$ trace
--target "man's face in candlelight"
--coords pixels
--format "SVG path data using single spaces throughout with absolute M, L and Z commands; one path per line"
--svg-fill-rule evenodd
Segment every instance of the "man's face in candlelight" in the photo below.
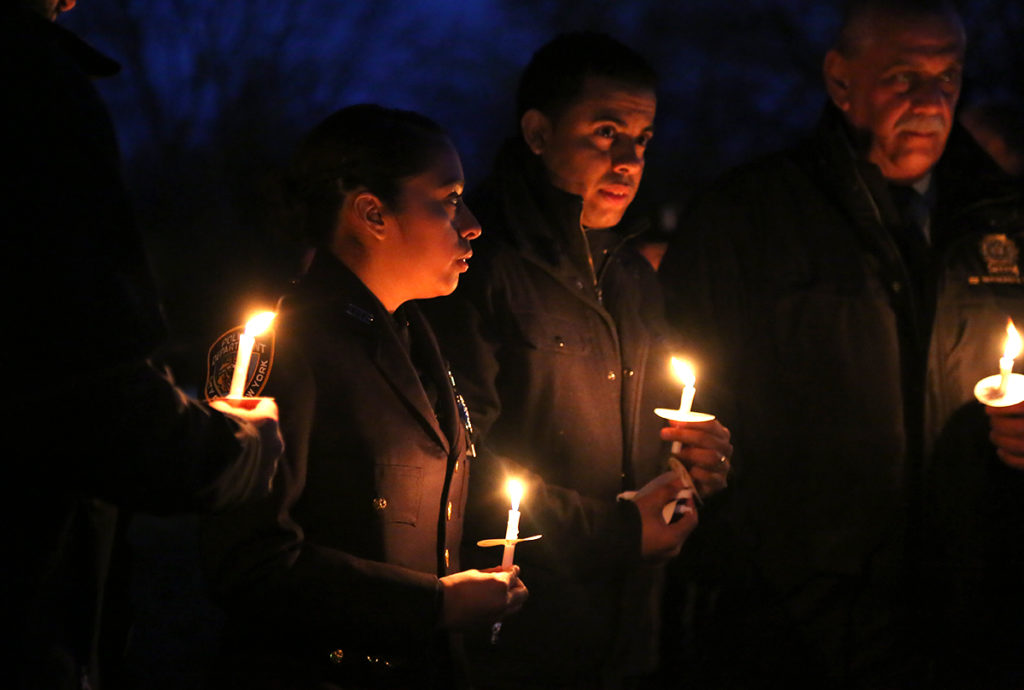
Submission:
M 411 299 L 426 299 L 450 294 L 456 287 L 460 275 L 468 269 L 468 261 L 471 255 L 470 241 L 480 235 L 480 225 L 462 199 L 463 171 L 458 154 L 450 143 L 446 143 L 439 151 L 432 166 L 424 172 L 405 181 L 398 198 L 388 214 L 396 232 L 391 235 L 388 250 L 393 263 L 395 280 L 404 282 Z
M 583 198 L 582 225 L 587 228 L 608 228 L 617 224 L 635 197 L 643 172 L 646 147 L 653 134 L 656 100 L 653 90 L 602 77 L 587 76 L 580 95 L 556 115 L 549 116 L 536 109 L 528 110 L 521 119 L 522 134 L 529 148 L 541 157 L 553 186 Z
M 849 125 L 864 139 L 868 159 L 879 167 L 886 180 L 910 184 L 926 176 L 942 155 L 953 121 L 953 113 L 960 94 L 965 41 L 963 27 L 954 12 L 914 15 L 873 10 L 854 20 L 839 45 L 826 56 L 824 68 L 826 83 L 831 99 L 842 110 Z

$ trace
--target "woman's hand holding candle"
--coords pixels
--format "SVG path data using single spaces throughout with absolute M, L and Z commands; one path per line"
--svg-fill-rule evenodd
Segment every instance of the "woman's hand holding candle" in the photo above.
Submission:
M 519 578 L 519 566 L 512 566 L 508 571 L 498 567 L 485 570 L 467 570 L 440 578 L 443 592 L 443 602 L 440 624 L 444 629 L 463 630 L 485 627 L 519 611 L 529 596 L 528 590 Z

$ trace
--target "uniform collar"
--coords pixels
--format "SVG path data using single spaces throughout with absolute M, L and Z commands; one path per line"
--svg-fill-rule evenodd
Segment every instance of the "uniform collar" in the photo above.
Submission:
M 432 431 L 444 451 L 448 453 L 458 434 L 454 398 L 444 395 L 441 404 L 446 405 L 446 428 L 442 428 L 441 423 L 425 392 L 409 349 L 399 334 L 395 319 L 356 274 L 327 250 L 318 250 L 307 272 L 295 290 L 300 299 L 318 305 L 310 315 L 315 320 L 326 320 L 365 339 L 371 359 L 380 372 L 417 413 Z M 422 358 L 430 361 L 424 373 L 432 378 L 439 391 L 449 388 L 448 375 L 440 359 L 436 342 L 425 321 L 414 303 L 405 303 L 401 309 L 401 318 L 407 319 L 413 346 L 435 352 L 435 356 Z M 307 325 L 313 328 L 327 326 L 323 321 Z

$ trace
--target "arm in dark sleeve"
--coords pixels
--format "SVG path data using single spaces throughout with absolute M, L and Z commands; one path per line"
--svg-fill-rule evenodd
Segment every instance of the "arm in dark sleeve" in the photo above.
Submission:
M 300 361 L 279 359 L 275 362 L 274 395 L 280 406 L 286 448 L 270 496 L 246 502 L 238 508 L 207 516 L 202 525 L 203 566 L 216 597 L 235 617 L 271 631 L 279 629 L 323 649 L 346 648 L 383 650 L 428 637 L 437 627 L 441 606 L 441 584 L 436 576 L 364 558 L 312 541 L 292 513 L 302 496 L 307 474 L 309 441 L 316 396 L 310 373 Z M 339 500 L 346 500 L 343 486 L 338 492 Z
M 77 461 L 69 466 L 87 492 L 124 507 L 156 513 L 179 510 L 208 510 L 234 503 L 251 494 L 265 493 L 275 458 L 262 454 L 258 433 L 251 424 L 220 413 L 191 398 L 174 385 L 168 374 L 143 359 L 110 367 L 104 371 L 71 379 L 66 390 L 49 407 L 65 419 L 70 436 L 78 440 Z
M 631 500 L 603 501 L 584 496 L 576 491 L 546 482 L 541 476 L 504 457 L 491 454 L 484 445 L 471 471 L 467 513 L 467 535 L 473 533 L 473 538 L 504 538 L 510 502 L 504 487 L 508 477 L 515 477 L 524 483 L 519 533 L 522 538 L 542 533 L 541 542 L 525 544 L 516 553 L 516 561 L 524 564 L 535 563 L 551 569 L 577 571 L 580 563 L 606 572 L 623 570 L 639 563 L 641 558 L 641 521 L 638 509 Z M 494 566 L 500 565 L 501 550 L 494 550 Z

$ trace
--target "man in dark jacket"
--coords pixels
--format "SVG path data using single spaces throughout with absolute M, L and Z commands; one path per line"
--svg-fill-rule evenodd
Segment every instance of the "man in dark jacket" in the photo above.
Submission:
M 813 136 L 791 150 L 753 162 L 725 176 L 697 203 L 660 267 L 661 277 L 680 308 L 671 313 L 729 395 L 721 404 L 737 427 L 737 475 L 704 528 L 716 536 L 712 549 L 687 552 L 695 567 L 693 611 L 702 611 L 685 668 L 701 670 L 707 687 L 919 687 L 928 681 L 925 652 L 938 660 L 942 680 L 968 668 L 973 686 L 1013 685 L 1004 651 L 1021 644 L 1020 616 L 998 610 L 1021 611 L 1020 586 L 991 588 L 1021 576 L 1023 408 L 989 409 L 992 431 L 972 393 L 976 381 L 996 371 L 1008 318 L 1024 318 L 1017 247 L 1024 238 L 1021 199 L 1001 172 L 954 122 L 964 51 L 963 25 L 949 3 L 857 2 L 850 7 L 839 39 L 824 61 L 830 102 Z M 923 639 L 924 621 L 936 635 Z
M 535 591 L 529 607 L 505 625 L 493 646 L 486 637 L 467 640 L 482 687 L 619 687 L 652 668 L 657 585 L 663 561 L 677 553 L 696 521 L 694 513 L 667 525 L 661 511 L 682 486 L 666 469 L 666 439 L 687 443 L 681 454 L 704 492 L 723 487 L 731 448 L 726 430 L 717 421 L 664 430 L 653 409 L 678 405 L 680 385 L 669 377 L 669 346 L 656 277 L 647 261 L 629 245 L 630 229 L 616 227 L 637 191 L 655 113 L 654 74 L 643 58 L 603 34 L 568 34 L 555 39 L 535 53 L 519 84 L 520 136 L 510 140 L 499 154 L 492 177 L 479 189 L 474 202 L 486 231 L 464 285 L 448 300 L 432 305 L 444 346 L 465 393 L 483 444 L 506 460 L 480 460 L 473 473 L 468 522 L 475 538 L 502 536 L 509 501 L 501 489 L 507 474 L 526 480 L 520 534 L 544 534 L 539 542 L 522 545 L 515 554 Z M 468 563 L 494 564 L 495 554 L 469 548 Z M 616 501 L 618 493 L 642 486 L 633 501 Z
M 23 688 L 96 688 L 100 622 L 119 507 L 157 512 L 210 509 L 265 490 L 280 449 L 273 403 L 267 400 L 249 421 L 219 413 L 188 398 L 148 358 L 164 337 L 156 295 L 121 182 L 113 127 L 89 76 L 114 72 L 118 66 L 51 21 L 74 2 L 4 3 L 0 11 L 0 70 L 4 83 L 2 146 L 9 174 L 3 186 L 5 311 L 4 360 L 8 365 L 2 415 L 9 431 L 5 451 L 9 479 L 3 505 L 2 609 L 13 639 L 5 645 L 3 686 Z

